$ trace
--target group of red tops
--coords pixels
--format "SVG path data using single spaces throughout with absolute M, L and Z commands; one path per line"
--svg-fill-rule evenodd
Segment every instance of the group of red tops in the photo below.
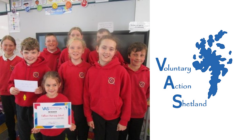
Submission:
M 38 86 L 41 86 L 42 76 L 48 71 L 58 71 L 61 78 L 63 79 L 62 83 L 63 87 L 61 92 L 68 98 L 66 98 L 60 94 L 57 98 L 51 99 L 45 95 L 39 98 L 41 95 L 33 94 L 29 92 L 21 92 L 15 96 L 15 101 L 19 106 L 26 107 L 32 106 L 34 102 L 56 102 L 71 101 L 73 105 L 79 105 L 84 104 L 84 113 L 88 121 L 92 121 L 91 111 L 95 112 L 107 120 L 115 119 L 120 117 L 120 121 L 119 123 L 126 126 L 130 118 L 143 118 L 147 109 L 147 104 L 146 100 L 149 98 L 150 76 L 149 68 L 148 68 L 143 65 L 136 71 L 130 69 L 119 52 L 117 52 L 113 60 L 103 67 L 98 64 L 98 54 L 96 50 L 91 52 L 88 48 L 86 48 L 82 57 L 83 62 L 78 65 L 73 65 L 70 60 L 68 53 L 68 49 L 64 49 L 61 53 L 60 48 L 52 54 L 45 48 L 38 58 L 36 62 L 29 66 L 26 63 L 23 59 L 17 56 L 13 61 L 9 61 L 3 63 L 4 59 L 0 59 L 0 67 L 9 67 L 9 69 L 0 69 L 0 73 L 4 73 L 4 77 L 0 77 L 3 81 L 0 81 L 0 84 L 5 84 L 5 86 L 1 85 L 0 91 L 1 95 L 10 95 L 9 89 L 14 86 L 14 79 L 18 79 L 38 81 Z M 47 131 L 41 131 L 44 135 L 51 136 L 62 133 L 62 131 L 57 131 L 54 134 Z M 91 93 L 98 93 L 96 94 L 91 94 L 91 101 L 89 97 Z M 80 78 L 75 78 L 77 74 Z M 121 79 L 126 79 L 123 81 L 119 80 Z M 116 92 L 119 94 L 111 94 Z M 10 76 L 9 82 L 5 82 L 9 79 Z M 2 87 L 9 87 L 7 89 Z M 121 113 L 122 110 L 125 113 Z

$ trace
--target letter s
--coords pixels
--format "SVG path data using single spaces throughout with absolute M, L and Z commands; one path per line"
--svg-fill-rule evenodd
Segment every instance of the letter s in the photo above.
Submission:
M 182 96 L 178 94 L 177 94 L 173 96 L 173 101 L 179 103 L 178 107 L 177 105 L 176 107 L 173 103 L 173 108 L 180 108 L 182 104 L 182 102 L 176 99 L 176 97 L 180 97 L 181 99 Z

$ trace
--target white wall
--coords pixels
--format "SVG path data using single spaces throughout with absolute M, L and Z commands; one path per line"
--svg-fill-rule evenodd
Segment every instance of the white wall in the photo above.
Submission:
M 44 11 L 38 12 L 37 10 L 33 10 L 28 13 L 24 11 L 20 11 L 20 19 L 25 19 L 20 21 L 21 32 L 17 33 L 9 33 L 15 38 L 23 39 L 27 37 L 35 37 L 37 32 L 68 32 L 72 27 L 76 26 L 80 27 L 84 31 L 96 31 L 98 22 L 104 22 L 113 21 L 115 30 L 128 30 L 128 26 L 129 22 L 134 20 L 135 0 L 125 1 L 113 2 L 103 3 L 89 4 L 88 7 L 84 8 L 80 6 L 73 6 L 72 13 L 68 14 L 47 16 Z
M 3 15 L 1 16 L 0 17 L 0 39 L 2 39 L 5 35 L 9 35 L 8 22 L 8 16 L 7 15 Z M 2 51 L 0 48 L 0 57 L 2 55 Z
M 115 30 L 128 30 L 128 25 L 130 21 L 150 21 L 150 4 L 149 0 L 131 0 L 129 1 L 124 1 L 103 3 L 89 4 L 88 7 L 84 8 L 80 6 L 73 6 L 72 13 L 63 15 L 59 15 L 49 16 L 45 15 L 44 9 L 40 12 L 36 10 L 32 10 L 28 13 L 24 11 L 19 11 L 20 15 L 20 28 L 21 32 L 15 33 L 9 33 L 20 43 L 24 38 L 29 37 L 36 37 L 36 33 L 43 32 L 64 32 L 68 31 L 72 27 L 77 26 L 81 27 L 83 31 L 96 31 L 98 22 L 113 21 Z M 149 50 L 148 55 L 147 66 L 149 66 Z
M 132 0 L 130 1 L 124 1 L 112 2 L 102 3 L 90 4 L 85 8 L 79 5 L 72 7 L 72 13 L 68 14 L 58 15 L 50 15 L 52 16 L 45 15 L 44 8 L 42 11 L 32 10 L 29 13 L 24 11 L 19 11 L 20 17 L 20 32 L 9 33 L 14 37 L 18 43 L 17 49 L 20 50 L 20 42 L 27 37 L 31 37 L 36 38 L 36 33 L 45 32 L 68 32 L 72 27 L 76 26 L 80 27 L 84 31 L 96 31 L 98 22 L 106 22 L 110 21 L 114 23 L 114 30 L 128 30 L 128 25 L 130 21 L 134 21 L 135 16 L 135 7 L 136 1 Z
M 7 10 L 6 5 L 7 3 L 0 0 L 0 12 L 6 12 Z
M 1 16 L 0 17 L 0 39 L 2 39 L 2 37 L 9 34 L 8 23 L 8 16 L 7 15 L 3 15 Z
M 135 21 L 142 22 L 147 21 L 145 22 L 150 22 L 150 0 L 136 0 L 135 18 Z M 146 64 L 149 68 L 150 66 L 150 35 L 149 38 L 149 44 L 147 44 L 148 46 L 147 64 Z
M 9 4 L 9 0 L 0 0 L 0 2 L 3 2 Z
M 135 21 L 137 21 L 141 22 L 148 21 L 149 23 L 150 19 L 150 0 L 136 0 L 136 4 L 135 15 Z

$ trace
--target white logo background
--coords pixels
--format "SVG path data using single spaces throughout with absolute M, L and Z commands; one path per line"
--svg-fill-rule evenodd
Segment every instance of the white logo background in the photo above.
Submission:
M 240 132 L 240 115 L 239 111 L 240 105 L 239 101 L 240 97 L 239 83 L 240 75 L 239 71 L 240 65 L 240 10 L 238 1 L 224 2 L 214 0 L 190 1 L 192 0 L 184 1 L 151 1 L 151 23 L 150 46 L 151 90 L 150 100 L 151 106 L 151 126 L 150 130 L 152 139 L 165 140 L 236 140 L 240 139 L 239 130 Z M 221 30 L 229 32 L 223 36 L 219 43 L 223 43 L 226 48 L 222 50 L 212 47 L 213 50 L 217 49 L 217 54 L 221 54 L 225 59 L 233 58 L 233 63 L 229 65 L 223 62 L 228 70 L 228 72 L 224 77 L 220 76 L 221 81 L 218 85 L 218 89 L 217 94 L 209 99 L 207 99 L 209 87 L 210 74 L 209 70 L 203 73 L 200 70 L 196 71 L 192 64 L 194 54 L 199 54 L 198 50 L 195 46 L 196 42 L 200 42 L 201 37 L 207 40 L 209 35 L 215 35 Z M 185 102 L 192 102 L 193 99 L 197 102 L 203 102 L 207 100 L 207 107 L 183 107 L 176 109 L 171 106 L 176 103 L 172 100 L 175 94 L 180 94 Z M 191 73 L 184 72 L 160 71 L 156 62 L 156 57 L 158 57 L 161 65 L 165 56 L 167 58 L 164 68 L 169 64 L 172 67 L 176 66 L 187 67 L 191 67 Z M 174 85 L 182 83 L 193 87 L 190 90 L 172 89 L 168 85 L 166 89 L 163 89 L 166 79 L 169 74 L 172 78 Z M 227 54 L 231 49 L 232 55 Z

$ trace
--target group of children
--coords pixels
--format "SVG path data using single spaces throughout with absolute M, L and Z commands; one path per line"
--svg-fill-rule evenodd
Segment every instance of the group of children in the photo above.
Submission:
M 2 39 L 1 48 L 4 53 L 0 58 L 0 93 L 2 100 L 3 108 L 6 115 L 6 123 L 10 140 L 16 140 L 15 124 L 14 117 L 16 109 L 17 124 L 20 140 L 29 140 L 32 132 L 36 140 L 65 140 L 65 132 L 69 140 L 87 140 L 89 127 L 93 128 L 95 140 L 126 140 L 128 134 L 128 140 L 139 140 L 141 130 L 145 113 L 147 110 L 147 102 L 150 92 L 150 73 L 148 68 L 143 65 L 147 51 L 147 47 L 145 44 L 136 42 L 129 46 L 128 51 L 129 64 L 124 63 L 122 56 L 118 51 L 118 43 L 115 37 L 111 36 L 110 32 L 106 29 L 100 29 L 97 33 L 97 41 L 96 50 L 91 52 L 86 46 L 81 29 L 77 27 L 73 27 L 69 32 L 68 37 L 67 48 L 61 52 L 58 46 L 57 37 L 53 34 L 46 35 L 45 40 L 46 47 L 40 54 L 39 45 L 36 39 L 30 37 L 23 40 L 21 44 L 21 52 L 23 59 L 15 55 L 16 44 L 14 38 L 10 36 L 6 36 Z M 41 129 L 33 128 L 33 103 L 40 102 L 72 102 L 72 126 L 68 129 Z M 34 93 L 21 91 L 14 86 L 14 79 L 25 80 L 38 81 L 38 87 Z

